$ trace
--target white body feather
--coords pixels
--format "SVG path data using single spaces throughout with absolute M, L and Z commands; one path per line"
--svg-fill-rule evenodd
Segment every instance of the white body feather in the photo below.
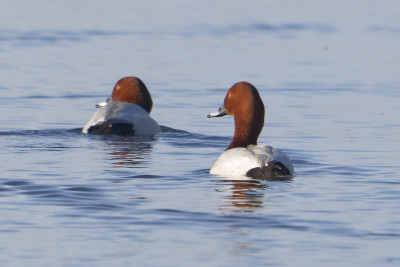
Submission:
M 109 124 L 112 123 L 126 123 L 134 125 L 135 135 L 144 136 L 153 135 L 161 132 L 160 128 L 156 121 L 149 116 L 149 115 L 141 106 L 134 104 L 122 102 L 110 102 L 98 108 L 91 119 L 89 120 L 82 130 L 82 133 L 88 133 L 88 129 L 92 126 L 99 125 L 105 123 Z
M 273 161 L 277 161 L 281 163 L 290 171 L 291 175 L 295 174 L 294 173 L 294 169 L 292 164 L 289 158 L 285 153 L 270 146 L 264 145 L 250 145 L 246 148 L 236 148 L 230 149 L 221 154 L 210 170 L 210 174 L 216 174 L 232 176 L 246 176 L 247 172 L 252 169 L 258 167 L 263 168 L 261 167 L 268 166 L 269 162 Z

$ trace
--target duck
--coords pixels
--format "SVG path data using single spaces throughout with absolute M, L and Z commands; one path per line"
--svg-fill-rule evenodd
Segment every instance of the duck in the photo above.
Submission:
M 142 80 L 136 77 L 131 76 L 120 79 L 115 85 L 111 95 L 107 100 L 96 105 L 97 109 L 93 116 L 82 129 L 82 133 L 87 134 L 109 134 L 126 135 L 151 136 L 161 132 L 161 129 L 157 122 L 149 115 L 152 109 L 153 103 L 150 93 Z
M 261 145 L 257 144 L 258 138 L 264 126 L 265 108 L 262 100 L 257 89 L 249 82 L 243 81 L 234 84 L 227 92 L 223 105 L 215 112 L 207 115 L 208 118 L 223 117 L 221 116 L 230 115 L 234 117 L 235 128 L 232 140 L 227 148 L 219 157 L 210 169 L 210 173 L 213 174 L 235 177 L 247 177 L 263 179 L 276 179 L 293 177 L 294 173 L 294 167 L 288 155 L 282 151 L 267 145 Z

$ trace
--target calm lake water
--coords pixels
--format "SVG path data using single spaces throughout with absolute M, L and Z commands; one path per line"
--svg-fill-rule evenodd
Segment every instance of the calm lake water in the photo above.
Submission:
M 364 0 L 324 2 L 316 1 L 143 1 L 4 1 L 0 13 L 0 123 L 0 266 L 394 266 L 400 265 L 400 124 L 399 120 L 400 88 L 400 2 L 396 0 L 373 1 Z M 206 119 L 206 114 L 217 110 L 230 86 L 241 80 L 249 81 L 258 88 L 266 106 L 266 124 L 258 142 L 282 149 L 292 158 L 297 176 L 288 181 L 235 180 L 208 174 L 210 167 L 228 145 L 233 133 L 233 118 Z M 152 117 L 163 126 L 163 132 L 151 138 L 81 135 L 80 130 L 95 111 L 95 104 L 107 98 L 118 78 L 132 75 L 140 77 L 150 89 L 154 103 Z

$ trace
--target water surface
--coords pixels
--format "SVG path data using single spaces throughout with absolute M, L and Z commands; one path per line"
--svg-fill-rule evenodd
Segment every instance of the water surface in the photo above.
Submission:
M 399 265 L 400 227 L 399 113 L 400 83 L 398 74 L 400 30 L 399 3 L 395 1 L 337 1 L 333 3 L 254 1 L 250 4 L 238 1 L 204 1 L 196 3 L 175 0 L 170 2 L 134 3 L 130 1 L 94 2 L 69 1 L 64 3 L 9 1 L 3 4 L 0 19 L 1 118 L 0 141 L 0 232 L 0 261 L 2 266 L 72 266 L 76 265 L 101 266 L 311 266 L 395 266 Z M 206 115 L 219 107 L 230 85 L 245 79 L 258 88 L 266 106 L 266 123 L 258 143 L 271 145 L 286 152 L 293 160 L 296 176 L 288 181 L 234 180 L 208 174 L 209 168 L 230 142 L 233 131 L 233 118 L 206 119 Z M 152 138 L 81 135 L 80 130 L 95 110 L 94 105 L 108 97 L 115 82 L 126 75 L 137 75 L 147 84 L 155 104 L 151 115 L 162 125 L 163 132 Z

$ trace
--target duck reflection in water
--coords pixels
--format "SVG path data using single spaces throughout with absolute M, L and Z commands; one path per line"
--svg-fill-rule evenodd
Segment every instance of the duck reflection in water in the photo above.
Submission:
M 263 207 L 264 190 L 267 189 L 267 185 L 263 184 L 259 181 L 255 180 L 248 181 L 245 180 L 241 181 L 233 181 L 231 190 L 233 195 L 226 197 L 231 202 L 234 207 L 238 208 L 238 210 L 249 212 L 253 211 L 255 208 L 259 208 Z
M 229 195 L 225 197 L 224 202 L 230 204 L 219 207 L 223 210 L 231 210 L 234 212 L 253 212 L 260 208 L 264 207 L 266 200 L 266 194 L 270 188 L 267 183 L 263 180 L 250 179 L 246 180 L 236 180 L 220 179 L 218 185 L 222 186 L 216 191 L 223 192 L 230 191 Z M 293 180 L 288 178 L 289 179 L 273 180 L 271 181 L 286 182 Z M 229 184 L 229 188 L 225 187 Z
M 222 179 L 217 183 L 221 187 L 216 190 L 222 192 L 230 191 L 229 195 L 225 197 L 224 203 L 229 203 L 220 207 L 224 210 L 229 209 L 236 212 L 251 212 L 258 208 L 262 208 L 264 205 L 264 190 L 269 187 L 265 184 L 264 184 L 257 180 L 228 180 Z M 228 184 L 229 188 L 226 187 Z
M 118 136 L 120 137 L 114 137 L 106 142 L 107 146 L 109 146 L 107 149 L 109 157 L 112 163 L 113 167 L 136 168 L 143 168 L 148 165 L 152 162 L 152 154 L 154 142 L 156 139 L 153 137 L 142 137 L 136 136 L 124 137 Z

